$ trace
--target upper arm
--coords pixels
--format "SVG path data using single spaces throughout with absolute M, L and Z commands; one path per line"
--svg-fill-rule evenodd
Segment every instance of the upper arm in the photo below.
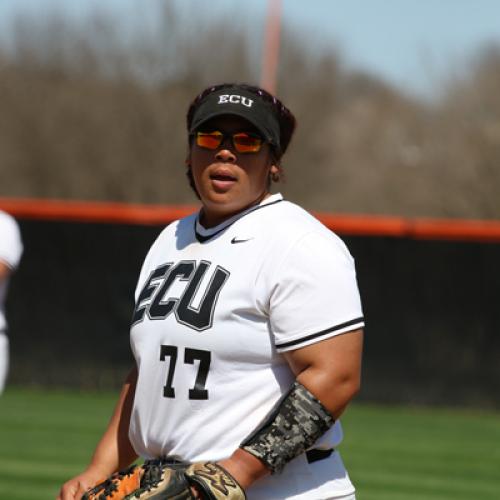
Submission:
M 314 344 L 284 353 L 284 356 L 297 378 L 304 370 L 310 368 L 320 369 L 332 375 L 345 374 L 350 374 L 355 375 L 360 373 L 363 341 L 363 330 L 359 329 L 338 335 Z
M 275 284 L 270 303 L 271 308 L 270 319 L 276 350 L 283 355 L 300 383 L 319 399 L 336 419 L 359 389 L 360 381 L 364 321 L 353 258 L 341 240 L 334 235 L 324 232 L 312 232 L 304 235 L 289 251 L 275 274 Z
M 363 339 L 363 330 L 359 329 L 332 337 L 317 343 L 284 353 L 285 358 L 298 381 L 317 397 L 336 418 L 347 404 L 358 391 L 360 386 Z

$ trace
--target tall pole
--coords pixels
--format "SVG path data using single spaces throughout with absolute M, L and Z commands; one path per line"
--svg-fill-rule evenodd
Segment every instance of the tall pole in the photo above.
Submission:
M 268 0 L 268 10 L 262 57 L 261 76 L 261 87 L 274 94 L 277 86 L 277 71 L 279 55 L 281 22 L 282 4 L 282 0 Z

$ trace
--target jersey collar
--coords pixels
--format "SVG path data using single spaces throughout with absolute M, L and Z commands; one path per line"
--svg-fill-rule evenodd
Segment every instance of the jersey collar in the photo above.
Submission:
M 195 226 L 195 235 L 198 241 L 202 243 L 212 238 L 222 232 L 238 220 L 250 213 L 273 204 L 283 201 L 283 197 L 279 192 L 268 197 L 258 204 L 251 207 L 226 220 L 220 224 L 211 228 L 206 228 L 199 222 L 201 210 L 196 217 Z

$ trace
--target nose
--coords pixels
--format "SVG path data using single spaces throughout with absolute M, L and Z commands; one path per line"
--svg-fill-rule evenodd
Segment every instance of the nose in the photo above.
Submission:
M 218 161 L 230 163 L 235 163 L 236 161 L 236 157 L 232 150 L 230 148 L 226 143 L 223 143 L 217 151 L 215 155 L 215 157 Z

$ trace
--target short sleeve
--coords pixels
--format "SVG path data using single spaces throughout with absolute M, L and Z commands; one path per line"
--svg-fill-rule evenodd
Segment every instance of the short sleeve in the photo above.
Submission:
M 23 251 L 23 247 L 19 228 L 14 218 L 4 212 L 0 212 L 0 260 L 6 263 L 10 268 L 15 269 L 19 264 Z
M 336 235 L 316 232 L 311 232 L 299 239 L 289 250 L 276 271 L 273 281 L 274 285 L 270 301 L 270 320 L 276 348 L 279 353 L 306 346 L 333 336 L 363 327 L 364 322 L 354 263 L 353 259 L 344 243 Z

